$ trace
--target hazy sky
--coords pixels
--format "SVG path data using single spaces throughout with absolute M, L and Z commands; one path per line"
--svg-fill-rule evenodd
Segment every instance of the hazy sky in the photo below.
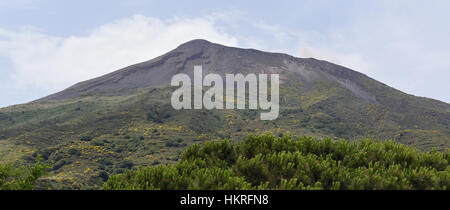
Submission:
M 287 53 L 299 57 L 313 57 L 340 64 L 361 72 L 388 85 L 410 94 L 428 97 L 450 102 L 450 12 L 450 1 L 414 1 L 410 0 L 362 1 L 285 1 L 281 0 L 271 1 L 196 1 L 102 0 L 0 0 L 0 107 L 28 102 L 61 90 L 77 82 L 96 77 L 135 63 L 145 61 L 164 53 L 189 40 L 200 38 L 227 45 Z

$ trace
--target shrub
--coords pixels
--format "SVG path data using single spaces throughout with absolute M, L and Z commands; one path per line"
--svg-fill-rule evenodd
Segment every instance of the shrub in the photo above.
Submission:
M 124 168 L 128 169 L 132 168 L 134 164 L 129 160 L 125 160 L 123 161 L 119 164 L 119 168 Z
M 100 177 L 103 181 L 107 181 L 109 176 L 107 172 L 103 171 L 100 171 L 98 175 L 98 177 Z
M 94 138 L 92 136 L 86 135 L 84 136 L 83 136 L 79 139 L 82 141 L 90 141 Z
M 443 153 L 438 152 L 424 153 L 410 147 L 390 141 L 382 142 L 367 139 L 351 143 L 342 140 L 336 141 L 329 139 L 316 140 L 310 137 L 302 137 L 295 139 L 288 136 L 277 138 L 271 135 L 260 136 L 249 136 L 237 145 L 232 144 L 229 140 L 207 142 L 202 146 L 196 144 L 187 148 L 181 157 L 177 164 L 143 167 L 136 170 L 130 170 L 121 175 L 112 175 L 104 185 L 104 189 L 254 189 L 323 189 L 330 190 L 365 189 L 450 189 L 449 152 Z
M 180 146 L 179 143 L 171 141 L 169 141 L 165 143 L 165 146 L 170 147 L 176 147 Z
M 77 155 L 77 156 L 81 154 L 78 150 L 74 148 L 70 148 L 68 151 L 69 154 L 72 155 Z
M 52 167 L 47 164 L 43 164 L 39 161 L 33 165 L 27 167 L 25 166 L 19 167 L 15 167 L 12 165 L 4 165 L 0 164 L 0 190 L 30 190 L 34 188 L 34 182 L 41 177 L 46 174 L 47 170 Z
M 62 167 L 66 164 L 66 161 L 64 160 L 60 160 L 53 165 L 53 170 L 57 170 Z

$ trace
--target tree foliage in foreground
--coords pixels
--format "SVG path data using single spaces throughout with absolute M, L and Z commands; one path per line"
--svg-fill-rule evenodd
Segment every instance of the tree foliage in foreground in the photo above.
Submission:
M 34 189 L 34 184 L 36 180 L 45 175 L 47 171 L 51 166 L 47 164 L 43 164 L 39 161 L 33 165 L 28 167 L 24 166 L 18 167 L 14 167 L 13 165 L 9 164 L 4 165 L 0 164 L 0 190 L 30 190 Z
M 288 136 L 277 138 L 271 135 L 260 136 L 249 136 L 237 145 L 233 144 L 228 140 L 206 142 L 203 146 L 195 145 L 188 147 L 177 164 L 148 167 L 128 171 L 124 174 L 112 176 L 104 185 L 104 189 L 252 189 L 280 189 L 284 190 L 299 189 L 317 189 L 334 190 L 357 189 L 377 190 L 382 189 L 450 189 L 450 157 L 449 152 L 442 153 L 438 152 L 424 153 L 404 145 L 390 141 L 381 142 L 368 139 L 352 143 L 344 141 L 334 141 L 330 139 L 317 140 L 310 137 L 302 137 L 295 139 Z

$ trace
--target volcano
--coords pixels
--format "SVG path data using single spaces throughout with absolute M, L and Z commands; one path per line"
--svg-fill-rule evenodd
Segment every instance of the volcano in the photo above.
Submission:
M 205 70 L 204 74 L 216 73 L 220 75 L 241 73 L 244 74 L 252 73 L 256 74 L 261 73 L 277 73 L 281 75 L 282 82 L 288 78 L 292 78 L 302 83 L 305 88 L 310 90 L 314 88 L 313 84 L 319 81 L 328 82 L 335 82 L 339 84 L 350 91 L 356 96 L 370 103 L 378 103 L 375 96 L 364 83 L 369 81 L 376 84 L 377 88 L 388 88 L 384 85 L 372 80 L 365 75 L 347 68 L 311 58 L 307 59 L 294 57 L 286 54 L 265 52 L 252 49 L 243 49 L 225 46 L 217 44 L 204 40 L 194 40 L 183 44 L 174 50 L 148 61 L 130 66 L 100 77 L 78 83 L 62 91 L 40 99 L 42 101 L 68 99 L 81 96 L 86 94 L 107 93 L 112 93 L 118 90 L 127 90 L 139 88 L 152 87 L 169 86 L 171 78 L 176 74 L 183 73 L 193 76 L 193 65 L 202 65 Z
M 218 138 L 227 138 L 237 142 L 247 135 L 268 132 L 278 135 L 306 135 L 321 138 L 344 139 L 352 142 L 369 136 L 378 139 L 390 139 L 416 148 L 423 151 L 450 149 L 450 104 L 436 100 L 407 94 L 386 85 L 354 70 L 325 61 L 309 58 L 299 58 L 284 54 L 224 46 L 204 40 L 192 40 L 165 54 L 142 63 L 135 64 L 99 77 L 80 82 L 62 91 L 26 104 L 16 105 L 0 109 L 0 155 L 2 160 L 26 161 L 31 156 L 41 155 L 44 159 L 55 161 L 54 173 L 74 174 L 86 172 L 87 168 L 116 173 L 135 166 L 154 165 L 176 161 L 186 146 Z M 169 85 L 173 76 L 180 73 L 186 74 L 193 78 L 193 70 L 196 65 L 202 65 L 204 75 L 217 74 L 225 78 L 225 74 L 279 74 L 280 102 L 279 116 L 276 120 L 264 121 L 259 119 L 259 111 L 246 109 L 214 110 L 174 110 L 169 102 L 174 88 Z M 101 186 L 101 177 L 81 176 L 79 183 L 84 183 L 80 188 Z M 68 186 L 66 182 L 55 185 Z

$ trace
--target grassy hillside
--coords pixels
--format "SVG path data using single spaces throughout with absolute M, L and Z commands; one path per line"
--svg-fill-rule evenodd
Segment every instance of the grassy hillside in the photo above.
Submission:
M 292 138 L 288 136 L 276 138 L 272 135 L 248 136 L 244 141 L 236 145 L 227 140 L 206 142 L 202 147 L 196 144 L 186 149 L 181 158 L 176 164 L 140 168 L 136 170 L 131 170 L 122 175 L 113 175 L 104 185 L 103 189 L 135 189 L 139 190 L 146 189 L 183 190 L 204 189 L 208 190 L 217 189 L 286 189 L 290 190 L 305 189 L 344 190 L 351 189 L 376 190 L 385 189 L 412 189 L 419 190 L 450 189 L 450 152 L 442 153 L 438 152 L 424 153 L 412 148 L 391 141 L 379 142 L 368 139 L 355 143 L 349 143 L 345 141 L 335 141 L 328 139 L 319 140 L 308 137 Z
M 0 164 L 0 190 L 31 190 L 35 188 L 35 182 L 40 178 L 45 175 L 50 167 L 50 165 L 46 164 L 42 164 L 39 160 L 38 162 L 28 167 L 24 166 L 15 166 L 11 164 Z
M 450 131 L 448 127 L 446 113 L 441 112 L 419 113 L 413 106 L 410 111 L 397 112 L 385 105 L 368 103 L 356 97 L 347 89 L 328 83 L 316 83 L 316 90 L 306 91 L 301 84 L 281 87 L 281 106 L 279 119 L 272 121 L 259 121 L 259 111 L 245 110 L 173 110 L 169 102 L 172 88 L 157 88 L 139 89 L 132 94 L 115 96 L 107 95 L 86 95 L 79 98 L 61 101 L 35 102 L 0 109 L 0 159 L 1 163 L 29 164 L 40 154 L 47 163 L 53 163 L 54 167 L 47 178 L 39 185 L 44 189 L 99 189 L 110 175 L 121 173 L 127 169 L 176 162 L 185 148 L 195 143 L 200 143 L 213 139 L 229 138 L 235 144 L 250 134 L 261 134 L 267 130 L 278 136 L 288 133 L 295 136 L 307 135 L 317 138 L 329 137 L 333 139 L 344 138 L 351 142 L 369 136 L 375 139 L 392 139 L 397 142 L 409 145 L 422 151 L 431 151 L 433 147 L 443 152 L 450 147 Z M 415 97 L 405 95 L 405 101 Z

